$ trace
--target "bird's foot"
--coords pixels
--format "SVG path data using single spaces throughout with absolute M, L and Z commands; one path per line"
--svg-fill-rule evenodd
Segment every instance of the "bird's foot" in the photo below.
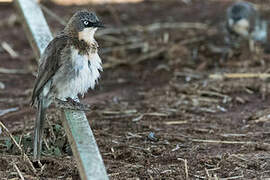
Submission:
M 82 111 L 86 111 L 90 110 L 90 106 L 88 105 L 83 104 L 76 101 L 69 97 L 68 99 L 67 97 L 67 101 L 64 101 L 56 98 L 56 102 L 55 100 L 56 107 L 63 109 L 68 109 Z

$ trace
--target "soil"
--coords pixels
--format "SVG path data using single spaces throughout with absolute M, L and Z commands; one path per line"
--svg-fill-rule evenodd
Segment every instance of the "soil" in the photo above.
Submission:
M 109 33 L 104 37 L 96 36 L 100 46 L 100 54 L 104 63 L 104 71 L 97 87 L 82 98 L 83 103 L 96 106 L 94 111 L 85 112 L 94 133 L 110 179 L 270 179 L 270 123 L 269 114 L 270 110 L 269 83 L 268 78 L 212 78 L 208 75 L 219 73 L 269 73 L 270 55 L 265 53 L 262 46 L 258 45 L 257 51 L 251 53 L 246 47 L 242 47 L 230 57 L 222 61 L 221 54 L 210 51 L 207 44 L 221 44 L 224 37 L 222 30 L 222 23 L 224 19 L 225 9 L 233 2 L 228 0 L 212 1 L 191 0 L 187 1 L 169 0 L 171 1 L 145 1 L 141 3 L 76 6 L 62 6 L 47 2 L 42 3 L 66 21 L 77 10 L 86 8 L 94 10 L 108 28 L 129 29 L 121 33 Z M 0 82 L 6 86 L 0 90 L 0 110 L 18 107 L 18 109 L 0 116 L 0 120 L 20 143 L 28 156 L 32 159 L 32 136 L 36 110 L 28 105 L 37 67 L 35 57 L 26 37 L 20 20 L 12 4 L 0 4 L 0 40 L 9 44 L 20 56 L 13 58 L 0 46 L 1 68 L 24 70 L 25 73 L 0 73 Z M 0 135 L 0 179 L 19 179 L 15 164 L 26 179 L 79 179 L 79 174 L 62 125 L 59 111 L 51 107 L 48 114 L 45 135 L 47 145 L 43 144 L 42 168 L 37 164 L 33 164 L 38 171 L 37 175 L 33 173 L 5 132 Z M 199 28 L 159 28 L 153 31 L 141 28 L 157 22 L 164 23 L 185 22 L 189 23 L 196 22 L 202 23 Z M 50 16 L 45 15 L 54 35 L 64 27 L 59 22 Z M 135 45 L 140 43 L 144 45 L 135 48 L 114 48 L 121 46 Z M 270 14 L 267 10 L 261 10 L 262 17 L 269 18 Z M 264 3 L 264 9 L 270 4 L 257 0 L 257 4 Z M 206 28 L 202 24 L 206 24 Z

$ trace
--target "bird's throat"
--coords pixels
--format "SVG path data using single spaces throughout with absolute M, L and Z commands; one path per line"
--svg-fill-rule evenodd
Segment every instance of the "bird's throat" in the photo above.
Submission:
M 94 36 L 96 29 L 97 28 L 85 28 L 84 30 L 78 33 L 78 39 L 81 40 L 85 41 L 86 43 L 90 45 L 95 42 Z

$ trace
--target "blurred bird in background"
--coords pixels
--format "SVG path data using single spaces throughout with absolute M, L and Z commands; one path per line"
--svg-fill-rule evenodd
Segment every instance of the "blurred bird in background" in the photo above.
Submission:
M 78 94 L 84 95 L 90 87 L 93 89 L 100 75 L 99 71 L 102 71 L 101 60 L 98 54 L 98 45 L 94 38 L 94 35 L 98 27 L 103 27 L 102 23 L 94 13 L 84 10 L 74 14 L 62 32 L 49 43 L 41 57 L 41 64 L 39 65 L 38 76 L 36 80 L 32 95 L 32 105 L 37 104 L 37 114 L 34 133 L 34 159 L 39 161 L 42 147 L 42 140 L 45 118 L 46 117 L 45 112 L 52 102 L 62 102 L 64 104 L 69 105 L 80 106 L 81 104 L 77 102 Z
M 226 43 L 227 43 L 233 48 L 237 48 L 244 42 L 248 42 L 250 51 L 255 51 L 254 46 L 255 42 L 266 43 L 267 39 L 267 22 L 261 19 L 259 13 L 255 8 L 253 4 L 246 2 L 237 2 L 231 6 L 227 9 L 226 24 L 226 29 L 227 35 L 225 39 Z

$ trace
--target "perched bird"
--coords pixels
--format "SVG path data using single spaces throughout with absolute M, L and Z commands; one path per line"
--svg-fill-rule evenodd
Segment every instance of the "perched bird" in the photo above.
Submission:
M 33 90 L 31 103 L 32 105 L 36 104 L 38 109 L 36 118 L 34 134 L 34 159 L 39 161 L 41 152 L 42 140 L 45 118 L 45 112 L 52 102 L 56 102 L 56 100 L 64 102 L 72 101 L 76 102 L 79 94 L 83 95 L 89 88 L 93 89 L 100 75 L 100 71 L 102 71 L 101 60 L 98 54 L 98 45 L 94 38 L 94 35 L 98 27 L 103 27 L 102 23 L 94 13 L 86 10 L 75 12 L 62 32 L 58 35 L 49 43 L 41 57 L 37 78 Z
M 233 47 L 238 47 L 242 41 L 243 41 L 247 40 L 249 43 L 249 47 L 252 52 L 254 49 L 254 43 L 256 42 L 260 42 L 265 43 L 267 40 L 267 25 L 266 21 L 262 20 L 258 12 L 252 4 L 247 2 L 238 2 L 230 6 L 227 10 L 226 23 L 226 27 L 227 33 L 226 42 L 230 44 Z

